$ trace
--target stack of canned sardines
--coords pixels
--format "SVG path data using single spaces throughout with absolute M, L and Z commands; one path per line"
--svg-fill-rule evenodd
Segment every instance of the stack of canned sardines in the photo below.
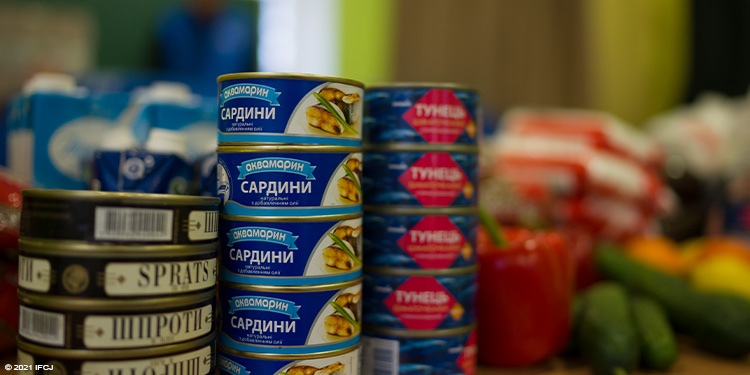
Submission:
M 209 374 L 215 372 L 216 298 L 219 199 L 210 197 L 39 189 L 23 191 L 18 283 L 19 309 L 18 363 L 24 374 Z
M 219 94 L 218 165 L 218 194 L 221 201 L 219 225 L 220 248 L 219 297 L 221 316 L 218 344 L 218 367 L 223 374 L 358 374 L 360 358 L 362 274 L 362 106 L 364 91 L 362 83 L 339 78 L 297 74 L 267 73 L 236 73 L 218 77 Z
M 479 112 L 479 94 L 470 88 L 449 84 L 401 84 L 369 87 L 365 96 L 364 171 L 362 182 L 364 199 L 363 354 L 363 374 L 474 374 L 476 366 L 476 343 L 475 332 L 477 199 Z

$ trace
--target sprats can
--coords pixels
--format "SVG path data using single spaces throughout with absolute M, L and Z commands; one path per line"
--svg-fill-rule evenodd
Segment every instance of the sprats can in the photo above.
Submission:
M 476 145 L 481 125 L 479 96 L 476 90 L 461 85 L 442 83 L 397 83 L 399 84 L 369 86 L 365 95 L 365 142 L 374 144 L 395 143 L 439 144 L 444 145 Z
M 191 341 L 214 333 L 216 309 L 216 289 L 193 295 L 139 299 L 118 302 L 108 299 L 88 299 L 65 297 L 50 297 L 22 291 L 18 291 L 20 308 L 19 323 L 19 336 L 29 342 L 45 346 L 64 349 L 124 349 L 154 347 L 162 345 Z
M 34 189 L 22 190 L 23 203 L 21 217 L 21 238 L 28 238 L 77 241 L 92 243 L 113 244 L 190 244 L 213 243 L 218 242 L 218 219 L 219 199 L 214 197 L 205 197 L 157 194 Z
M 219 344 L 226 348 L 259 354 L 274 354 L 281 355 L 317 353 L 348 348 L 358 344 L 360 339 L 362 311 L 360 301 L 362 294 L 361 278 L 345 283 L 295 287 L 276 287 L 236 284 L 224 282 L 219 284 L 219 296 L 222 325 Z
M 218 244 L 182 245 L 145 245 L 141 246 L 121 245 L 104 245 L 79 242 L 27 239 L 20 239 L 19 244 L 19 266 L 18 289 L 49 296 L 97 298 L 117 298 L 121 299 L 186 294 L 194 293 L 214 288 L 217 280 L 217 262 Z
M 383 329 L 363 332 L 362 341 L 362 375 L 396 375 L 415 374 L 426 375 L 437 374 L 472 375 L 476 374 L 477 358 L 477 351 L 476 330 L 474 326 L 467 326 L 450 329 L 421 332 L 410 331 L 406 332 Z
M 252 147 L 244 146 L 219 146 L 218 151 L 218 195 L 222 200 L 221 213 L 231 215 L 254 216 L 293 216 L 351 214 L 361 212 L 362 190 L 360 183 L 362 168 L 362 148 L 350 147 L 306 146 L 279 146 L 257 145 Z
M 280 144 L 314 144 L 348 146 L 360 146 L 362 129 L 362 98 L 364 94 L 364 85 L 359 82 L 341 78 L 302 74 L 270 73 L 236 73 L 218 76 L 219 112 L 218 137 L 219 144 L 275 143 Z
M 352 280 L 361 277 L 362 261 L 362 214 L 342 215 L 290 217 L 220 216 L 221 248 L 221 263 L 220 280 L 244 284 L 281 285 L 302 285 L 327 284 Z
M 215 373 L 216 356 L 215 333 L 202 338 L 186 342 L 170 344 L 156 347 L 129 349 L 80 350 L 43 347 L 18 339 L 17 363 L 18 374 L 32 375 L 55 374 L 158 374 L 207 375 Z
M 422 207 L 476 206 L 478 199 L 477 189 L 478 183 L 478 153 L 476 147 L 445 146 L 438 149 L 431 148 L 403 147 L 399 145 L 385 145 L 366 149 L 364 161 L 365 166 L 362 181 L 362 189 L 365 205 L 400 205 Z
M 435 269 L 458 268 L 476 265 L 476 234 L 478 217 L 476 208 L 471 207 L 431 208 L 384 206 L 365 206 L 363 245 L 363 250 L 368 255 L 364 259 L 365 264 L 369 266 L 417 269 Z
M 360 355 L 359 344 L 346 349 L 301 355 L 262 355 L 219 347 L 217 364 L 220 374 L 229 375 L 268 375 L 287 374 L 291 375 L 302 374 L 360 375 Z
M 363 327 L 374 327 L 420 331 L 453 328 L 474 324 L 476 317 L 476 266 L 441 270 L 419 270 L 384 267 L 380 268 L 366 267 L 363 274 Z

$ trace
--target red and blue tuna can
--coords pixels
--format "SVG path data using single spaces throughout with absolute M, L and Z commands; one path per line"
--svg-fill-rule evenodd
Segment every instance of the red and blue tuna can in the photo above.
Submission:
M 365 143 L 375 144 L 392 143 L 406 143 L 452 145 L 476 145 L 479 133 L 480 117 L 480 106 L 478 92 L 471 88 L 453 84 L 400 83 L 391 85 L 373 86 L 369 87 L 365 96 Z
M 477 191 L 478 181 L 478 155 L 476 147 L 442 146 L 439 151 L 433 148 L 404 147 L 396 144 L 368 148 L 364 156 L 365 167 L 362 182 L 362 187 L 365 205 L 397 205 L 421 207 L 439 207 L 476 206 L 478 199 Z
M 477 358 L 477 347 L 476 330 L 474 326 L 467 326 L 450 329 L 431 331 L 402 331 L 386 329 L 379 329 L 369 330 L 363 333 L 362 342 L 362 373 L 368 375 L 376 374 L 381 375 L 432 375 L 437 374 L 470 375 L 476 374 Z
M 361 178 L 363 157 L 361 148 L 350 147 L 289 145 L 278 146 L 264 145 L 250 146 L 219 146 L 218 151 L 218 195 L 222 202 L 220 209 L 221 214 L 247 216 L 292 216 L 353 214 L 361 212 L 362 198 Z
M 476 317 L 476 266 L 438 270 L 420 270 L 383 267 L 366 267 L 363 277 L 363 323 L 365 327 L 374 327 L 396 329 L 407 331 L 421 331 L 454 328 L 474 324 Z
M 364 85 L 357 81 L 333 77 L 302 74 L 268 73 L 235 73 L 218 76 L 219 111 L 218 138 L 219 144 L 257 143 L 339 145 L 337 146 L 361 146 L 362 138 L 362 121 Z
M 344 215 L 314 216 L 296 217 L 221 216 L 220 224 L 221 240 L 221 263 L 220 280 L 244 284 L 279 285 L 302 285 L 327 284 L 352 280 L 360 277 L 362 272 L 362 214 L 357 214 Z
M 477 260 L 476 249 L 476 234 L 478 219 L 476 208 L 467 207 L 431 208 L 389 206 L 365 206 L 363 248 L 367 255 L 365 262 L 368 266 L 422 269 L 435 269 L 458 268 L 476 265 Z

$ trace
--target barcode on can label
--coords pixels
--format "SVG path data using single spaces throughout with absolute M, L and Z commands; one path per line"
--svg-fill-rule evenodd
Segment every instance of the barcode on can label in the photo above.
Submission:
M 214 240 L 218 238 L 218 211 L 191 211 L 189 215 L 188 232 L 188 237 L 190 241 L 209 240 Z
M 399 375 L 399 341 L 365 336 L 362 337 L 363 375 Z
M 65 330 L 65 314 L 42 311 L 34 309 L 21 305 L 19 311 L 19 335 L 31 341 L 54 346 L 64 346 Z
M 141 241 L 171 241 L 173 233 L 173 211 L 166 209 L 153 209 L 118 207 L 97 207 L 95 214 L 95 231 L 94 236 L 95 240 L 116 240 Z
M 37 292 L 45 293 L 49 291 L 51 284 L 51 280 L 53 273 L 49 260 L 28 257 L 24 256 L 18 256 L 18 286 L 30 290 Z

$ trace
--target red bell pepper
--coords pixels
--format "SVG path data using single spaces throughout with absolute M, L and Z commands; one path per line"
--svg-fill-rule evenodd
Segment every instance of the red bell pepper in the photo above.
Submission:
M 594 251 L 596 239 L 588 228 L 582 226 L 568 225 L 563 230 L 567 241 L 569 252 L 573 262 L 575 271 L 575 290 L 580 291 L 586 288 L 601 279 L 596 267 L 594 260 Z
M 505 227 L 501 230 L 507 242 L 502 245 L 494 245 L 485 229 L 480 227 L 478 238 L 479 271 L 478 277 L 478 357 L 480 362 L 488 365 L 508 367 L 529 365 L 559 353 L 566 345 L 570 332 L 570 311 L 574 290 L 574 266 L 563 235 L 555 231 L 531 230 L 515 227 Z

